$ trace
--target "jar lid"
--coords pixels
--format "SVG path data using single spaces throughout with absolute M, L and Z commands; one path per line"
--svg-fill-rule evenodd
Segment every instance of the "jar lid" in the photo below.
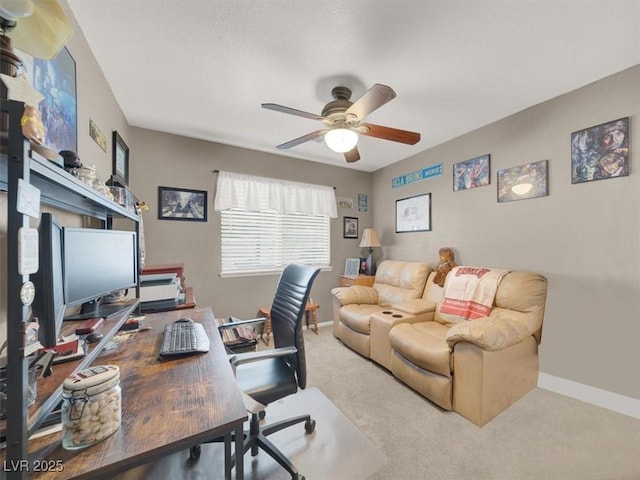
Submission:
M 98 366 L 93 366 L 75 373 L 66 378 L 63 384 L 64 393 L 68 395 L 76 395 L 76 393 L 90 395 L 94 395 L 110 388 L 119 382 L 119 367 L 114 365 L 100 365 Z

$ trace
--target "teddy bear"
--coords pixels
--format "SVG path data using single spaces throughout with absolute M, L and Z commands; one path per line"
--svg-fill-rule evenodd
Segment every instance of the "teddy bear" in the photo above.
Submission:
M 454 259 L 454 254 L 452 249 L 448 247 L 444 247 L 439 250 L 439 264 L 435 270 L 436 273 L 433 279 L 433 282 L 441 287 L 445 286 L 444 285 L 445 281 L 447 275 L 457 264 Z

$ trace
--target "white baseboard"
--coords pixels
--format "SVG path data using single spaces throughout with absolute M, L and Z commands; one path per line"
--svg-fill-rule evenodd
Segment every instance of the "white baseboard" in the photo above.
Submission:
M 591 404 L 625 415 L 638 419 L 640 419 L 640 400 L 576 382 L 544 373 L 539 371 L 538 383 L 538 387 Z

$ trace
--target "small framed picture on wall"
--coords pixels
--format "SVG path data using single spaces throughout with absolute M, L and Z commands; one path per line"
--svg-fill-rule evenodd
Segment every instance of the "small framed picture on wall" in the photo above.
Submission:
M 358 239 L 358 217 L 343 217 L 343 238 L 351 238 Z

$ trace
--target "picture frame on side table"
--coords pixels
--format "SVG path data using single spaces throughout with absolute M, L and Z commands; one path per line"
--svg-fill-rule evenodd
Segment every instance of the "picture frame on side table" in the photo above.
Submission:
M 359 274 L 360 264 L 360 258 L 347 258 L 345 264 L 345 269 L 344 276 L 348 278 L 357 278 Z
M 417 232 L 431 231 L 431 193 L 426 193 L 402 199 L 396 200 L 396 220 L 395 233 Z
M 343 238 L 351 238 L 358 239 L 358 217 L 343 217 Z
M 112 175 L 113 179 L 119 186 L 128 187 L 129 181 L 129 148 L 115 129 L 112 136 L 113 142 L 112 149 L 113 171 Z
M 207 222 L 207 191 L 160 186 L 158 188 L 158 219 L 165 220 L 199 221 L 202 222 Z

